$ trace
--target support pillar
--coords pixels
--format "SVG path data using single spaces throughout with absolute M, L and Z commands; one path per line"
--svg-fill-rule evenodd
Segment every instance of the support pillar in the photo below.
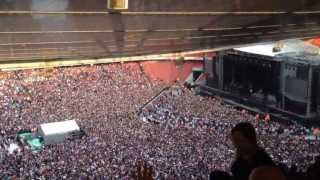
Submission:
M 224 76 L 223 78 L 224 74 L 224 65 L 223 54 L 221 53 L 218 54 L 218 58 L 219 66 L 218 65 L 219 73 L 219 79 L 218 88 L 221 90 L 223 90 L 223 86 Z
M 313 67 L 311 66 L 309 66 L 308 81 L 308 85 L 307 100 L 307 109 L 306 116 L 309 117 L 311 116 L 311 109 L 312 93 L 312 89 L 313 73 Z

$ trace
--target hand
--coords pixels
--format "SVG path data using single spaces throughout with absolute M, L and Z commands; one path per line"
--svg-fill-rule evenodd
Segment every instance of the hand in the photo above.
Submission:
M 143 165 L 140 161 L 136 166 L 136 171 L 133 172 L 132 177 L 135 180 L 154 180 L 152 175 L 153 173 L 153 169 L 150 165 L 148 168 L 148 166 L 145 162 Z

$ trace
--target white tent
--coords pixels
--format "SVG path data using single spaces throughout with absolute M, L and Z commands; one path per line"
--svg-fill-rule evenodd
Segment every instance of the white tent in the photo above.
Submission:
M 78 132 L 81 130 L 80 129 L 75 120 L 67 120 L 69 121 L 55 122 L 51 123 L 41 124 L 38 132 L 44 139 L 44 143 L 46 144 L 50 144 L 59 143 L 65 140 L 65 139 L 70 133 L 74 132 Z

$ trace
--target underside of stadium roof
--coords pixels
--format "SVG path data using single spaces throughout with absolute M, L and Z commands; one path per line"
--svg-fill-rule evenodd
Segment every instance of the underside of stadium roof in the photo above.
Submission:
M 4 63 L 30 60 L 90 58 L 129 56 L 177 52 L 192 50 L 210 49 L 252 43 L 257 43 L 292 38 L 302 38 L 307 39 L 316 37 L 320 35 L 320 0 L 258 0 L 252 1 L 242 0 L 116 0 L 3 0 L 0 3 L 0 61 Z

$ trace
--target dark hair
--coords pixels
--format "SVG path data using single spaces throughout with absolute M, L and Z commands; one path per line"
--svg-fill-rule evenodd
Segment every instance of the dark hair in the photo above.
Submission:
M 231 132 L 232 134 L 237 131 L 239 132 L 246 138 L 251 142 L 255 144 L 257 143 L 257 141 L 255 129 L 251 123 L 247 122 L 241 122 L 239 123 L 233 128 Z

